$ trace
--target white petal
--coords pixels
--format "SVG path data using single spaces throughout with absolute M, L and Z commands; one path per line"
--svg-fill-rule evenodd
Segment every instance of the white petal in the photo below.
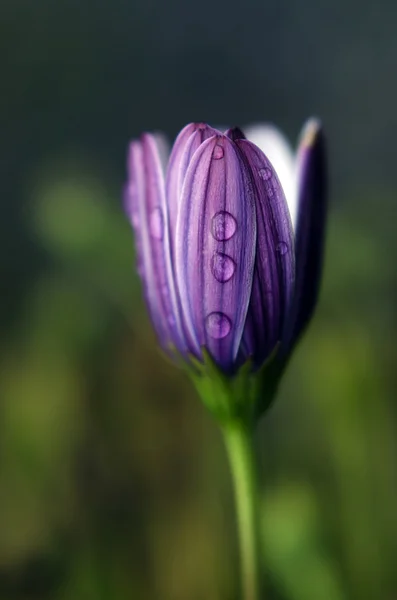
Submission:
M 288 141 L 285 137 L 275 126 L 268 124 L 259 124 L 242 128 L 248 140 L 252 142 L 262 150 L 273 166 L 281 183 L 288 205 L 293 227 L 295 228 L 297 213 L 297 197 L 296 174 L 296 161 L 294 152 Z
M 167 137 L 163 133 L 159 132 L 156 132 L 153 134 L 155 139 L 163 173 L 165 174 L 170 154 L 171 148 L 170 143 Z

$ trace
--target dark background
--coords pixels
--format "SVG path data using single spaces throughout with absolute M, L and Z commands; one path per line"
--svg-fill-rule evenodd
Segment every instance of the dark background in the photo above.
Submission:
M 216 126 L 273 121 L 294 141 L 304 120 L 313 113 L 323 119 L 329 146 L 330 210 L 324 283 L 317 313 L 288 370 L 276 404 L 258 428 L 257 441 L 261 456 L 263 527 L 270 598 L 285 600 L 391 600 L 397 597 L 395 559 L 397 551 L 396 276 L 396 208 L 397 4 L 388 2 L 205 0 L 196 5 L 185 0 L 0 0 L 0 205 L 0 600 L 55 599 L 220 600 L 237 598 L 237 561 L 231 484 L 218 430 L 181 373 L 162 358 L 149 325 L 134 264 L 132 234 L 120 208 L 124 178 L 127 141 L 144 130 L 164 130 L 171 140 L 188 121 L 205 120 Z

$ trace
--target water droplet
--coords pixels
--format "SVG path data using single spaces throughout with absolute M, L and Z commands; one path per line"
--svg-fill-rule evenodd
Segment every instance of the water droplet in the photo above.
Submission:
M 236 266 L 236 264 L 232 258 L 226 254 L 219 252 L 215 252 L 211 260 L 211 268 L 213 276 L 220 282 L 222 283 L 226 282 L 230 280 L 234 274 Z
M 267 193 L 270 198 L 274 195 L 274 185 L 271 184 L 273 183 L 269 180 L 270 181 L 265 181 L 265 188 Z
M 284 242 L 279 242 L 276 246 L 276 250 L 279 254 L 284 255 L 288 252 L 288 245 Z
M 267 167 L 260 169 L 258 172 L 259 176 L 264 180 L 269 180 L 272 176 L 272 170 L 268 167 Z
M 231 321 L 224 313 L 220 312 L 214 312 L 209 314 L 206 318 L 206 328 L 208 333 L 212 338 L 217 339 L 222 339 L 226 337 L 229 333 L 232 325 Z
M 235 234 L 237 227 L 237 223 L 235 219 L 229 212 L 225 211 L 220 211 L 213 216 L 212 223 L 212 234 L 214 238 L 218 241 L 224 241 L 229 239 Z
M 155 207 L 150 215 L 149 224 L 149 229 L 151 234 L 153 238 L 160 240 L 163 238 L 163 233 L 164 225 L 163 214 L 160 207 Z
M 213 154 L 213 159 L 218 160 L 223 158 L 224 156 L 224 150 L 222 146 L 217 144 L 214 149 Z

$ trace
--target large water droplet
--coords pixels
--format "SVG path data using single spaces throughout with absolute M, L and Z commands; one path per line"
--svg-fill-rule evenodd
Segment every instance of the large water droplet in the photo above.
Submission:
M 222 339 L 226 337 L 229 333 L 232 325 L 231 321 L 224 313 L 220 312 L 214 312 L 209 314 L 206 318 L 206 328 L 208 333 L 212 338 L 217 339 Z
M 237 223 L 235 219 L 229 212 L 225 211 L 220 211 L 213 216 L 212 223 L 212 234 L 214 238 L 218 241 L 225 241 L 231 238 L 235 234 L 237 227 Z
M 235 272 L 236 264 L 232 258 L 226 254 L 219 252 L 215 252 L 211 260 L 211 268 L 213 275 L 218 281 L 222 283 L 226 282 L 231 279 Z
M 259 176 L 264 180 L 269 180 L 272 176 L 272 170 L 268 167 L 267 167 L 260 169 L 258 172 Z
M 223 158 L 224 156 L 224 150 L 222 146 L 220 145 L 216 145 L 213 152 L 213 159 L 218 160 Z
M 156 239 L 160 240 L 163 238 L 164 224 L 163 214 L 160 207 L 155 207 L 150 215 L 149 224 L 149 228 L 151 236 Z
M 288 245 L 284 242 L 279 242 L 276 246 L 276 250 L 279 254 L 284 255 L 288 252 Z

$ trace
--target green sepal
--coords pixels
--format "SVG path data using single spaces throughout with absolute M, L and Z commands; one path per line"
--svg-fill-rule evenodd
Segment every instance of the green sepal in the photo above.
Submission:
M 260 369 L 254 370 L 250 358 L 245 362 L 235 374 L 229 375 L 221 371 L 206 349 L 202 348 L 202 362 L 193 356 L 189 356 L 190 364 L 185 364 L 184 368 L 193 382 L 204 404 L 222 425 L 237 421 L 254 424 L 269 406 L 274 398 L 283 369 L 283 364 L 278 357 L 279 345 L 277 345 L 267 360 Z

